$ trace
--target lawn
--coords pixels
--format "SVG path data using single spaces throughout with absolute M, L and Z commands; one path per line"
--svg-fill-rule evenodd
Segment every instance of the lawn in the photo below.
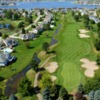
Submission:
M 71 13 L 69 13 L 66 15 L 65 16 L 62 21 L 62 28 L 58 35 L 57 34 L 56 38 L 59 42 L 57 46 L 55 48 L 56 53 L 57 51 L 57 55 L 56 60 L 57 60 L 59 64 L 59 68 L 55 74 L 56 75 L 58 79 L 57 79 L 56 83 L 62 85 L 70 92 L 73 90 L 75 90 L 80 83 L 84 83 L 85 77 L 83 71 L 83 70 L 80 65 L 81 65 L 80 60 L 82 58 L 88 58 L 95 61 L 96 57 L 92 49 L 91 42 L 90 44 L 91 38 L 89 39 L 80 39 L 78 35 L 79 34 L 78 30 L 84 28 L 83 24 L 81 23 L 83 22 L 78 22 L 74 21 L 71 15 Z
M 50 38 L 46 38 L 45 35 L 46 34 L 41 35 L 38 39 L 28 42 L 30 43 L 30 49 L 27 49 L 26 45 L 24 44 L 26 43 L 21 40 L 19 40 L 20 44 L 20 45 L 15 48 L 16 52 L 12 54 L 15 55 L 17 57 L 17 61 L 14 63 L 13 63 L 7 67 L 6 68 L 2 68 L 0 72 L 0 76 L 5 77 L 3 78 L 7 78 L 17 73 L 27 66 L 31 60 L 34 53 L 34 52 L 38 52 L 41 51 L 42 47 L 42 44 L 47 41 L 49 42 L 51 39 Z M 12 69 L 15 69 L 15 71 L 12 71 Z

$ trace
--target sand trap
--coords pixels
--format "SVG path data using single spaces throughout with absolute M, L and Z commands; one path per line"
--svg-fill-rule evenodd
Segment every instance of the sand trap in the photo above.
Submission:
M 45 67 L 45 68 L 49 73 L 53 73 L 57 70 L 58 66 L 58 63 L 56 62 L 51 62 L 48 67 Z
M 89 38 L 91 36 L 84 34 L 79 34 L 80 38 Z
M 85 72 L 83 73 L 88 77 L 93 77 L 95 72 L 94 71 L 100 68 L 97 66 L 95 61 L 91 61 L 85 58 L 79 60 L 83 63 L 81 66 L 81 67 L 86 68 Z
M 90 32 L 84 29 L 80 29 L 79 32 L 83 34 L 88 32 Z
M 52 75 L 51 78 L 53 82 L 57 79 L 57 77 Z
M 90 32 L 84 29 L 82 29 L 78 31 L 81 33 L 79 34 L 80 38 L 89 38 L 90 36 L 84 33 Z

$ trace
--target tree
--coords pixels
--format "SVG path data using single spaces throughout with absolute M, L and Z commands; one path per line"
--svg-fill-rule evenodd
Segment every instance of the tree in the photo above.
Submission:
M 42 93 L 43 97 L 43 100 L 51 100 L 50 97 L 50 91 L 48 87 L 44 88 L 44 89 Z
M 89 20 L 89 15 L 85 14 L 83 16 L 84 20 L 90 21 Z
M 100 48 L 100 40 L 98 39 L 96 39 L 95 44 L 96 50 L 98 50 L 99 52 Z
M 5 15 L 8 19 L 12 19 L 12 16 L 13 14 L 11 10 L 7 10 L 5 14 Z
M 78 16 L 80 15 L 75 15 L 74 17 L 77 22 L 78 22 L 80 17 Z
M 36 60 L 32 60 L 30 64 L 30 66 L 31 66 L 33 70 L 37 71 L 38 67 L 38 64 Z
M 52 85 L 50 88 L 50 97 L 52 97 L 52 98 L 56 96 L 57 92 L 57 88 L 56 85 Z
M 99 16 L 100 18 L 100 9 L 97 9 L 96 13 L 98 18 Z
M 16 96 L 13 94 L 12 93 L 9 99 L 10 100 L 18 100 Z
M 25 78 L 23 78 L 19 85 L 18 89 L 18 93 L 19 92 L 24 96 L 28 96 L 30 93 L 31 87 L 31 83 L 27 78 L 26 76 Z
M 74 10 L 73 12 L 72 10 L 72 16 L 76 15 L 75 14 Z
M 83 85 L 81 83 L 78 87 L 78 92 L 83 93 Z
M 98 54 L 97 59 L 96 61 L 98 65 L 100 65 L 100 55 L 99 56 Z
M 26 17 L 26 21 L 30 24 L 34 22 L 33 21 L 31 17 Z
M 0 38 L 2 36 L 2 32 L 0 32 Z
M 33 28 L 37 27 L 35 25 L 31 25 L 32 29 Z
M 95 94 L 94 95 L 94 100 L 100 100 L 100 90 L 96 90 Z
M 93 78 L 87 80 L 84 86 L 84 89 L 85 93 L 88 93 L 92 91 L 92 90 L 96 91 L 96 90 L 100 89 L 100 70 L 97 70 Z
M 30 64 L 30 66 L 31 66 L 33 70 L 37 71 L 38 70 L 38 66 L 40 62 L 40 59 L 38 58 L 37 53 L 34 53 L 32 60 Z
M 100 22 L 98 22 L 97 25 L 98 29 L 100 29 Z
M 2 34 L 2 38 L 5 39 L 9 36 L 6 34 Z
M 8 28 L 11 30 L 15 29 L 14 28 L 14 26 L 10 24 Z
M 23 27 L 22 29 L 22 34 L 25 34 L 26 32 L 26 31 Z
M 31 48 L 30 47 L 30 43 L 31 42 L 27 41 L 25 43 L 27 49 Z
M 83 94 L 79 92 L 78 91 L 75 95 L 75 100 L 87 100 L 85 99 L 87 98 L 83 97 Z
M 20 28 L 24 27 L 24 22 L 20 22 L 18 25 L 18 28 Z
M 6 96 L 0 92 L 0 100 L 8 100 Z
M 40 87 L 43 89 L 47 87 L 49 88 L 52 84 L 52 81 L 50 75 L 48 73 L 44 73 L 42 76 L 42 78 L 39 83 L 40 83 Z
M 89 100 L 94 100 L 94 93 L 96 93 L 92 90 L 89 94 Z
M 14 13 L 13 16 L 14 16 L 14 20 L 18 20 L 19 19 L 19 15 L 16 13 Z
M 43 50 L 47 51 L 45 52 L 47 53 L 49 46 L 48 42 L 44 42 L 42 46 Z
M 60 91 L 59 92 L 59 98 L 61 98 L 63 100 L 67 100 L 69 96 L 68 97 L 68 93 L 64 87 L 61 87 Z
M 44 24 L 44 30 L 50 30 L 50 23 L 46 23 L 48 24 Z
M 95 24 L 95 21 L 94 20 L 90 20 L 91 25 L 92 24 Z

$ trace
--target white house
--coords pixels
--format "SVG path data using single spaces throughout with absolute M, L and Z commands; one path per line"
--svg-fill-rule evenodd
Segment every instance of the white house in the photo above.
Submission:
M 4 52 L 0 52 L 0 66 L 5 66 L 9 64 L 11 62 L 16 59 L 13 55 L 12 57 L 9 53 Z

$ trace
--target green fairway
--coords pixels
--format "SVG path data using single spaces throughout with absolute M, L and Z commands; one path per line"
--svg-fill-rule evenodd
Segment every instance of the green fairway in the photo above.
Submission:
M 76 87 L 74 86 L 77 86 L 77 83 L 80 83 L 80 79 L 82 82 L 82 78 L 81 73 L 79 69 L 80 68 L 76 68 L 78 67 L 77 64 L 76 64 L 73 62 L 67 62 L 69 63 L 65 63 L 62 67 L 63 67 L 61 72 L 61 76 L 64 78 L 63 81 L 63 86 L 67 88 L 68 86 L 69 88 L 67 89 L 71 90 Z M 67 70 L 67 74 L 66 72 Z M 67 77 L 64 77 L 65 76 Z M 71 79 L 71 77 L 72 77 L 72 78 Z
M 67 16 L 65 16 L 62 22 L 62 28 L 58 35 L 56 36 L 58 37 L 56 37 L 59 42 L 60 43 L 56 46 L 55 50 L 57 53 L 57 60 L 59 64 L 59 68 L 57 72 L 55 73 L 58 78 L 56 82 L 61 85 L 62 85 L 70 92 L 75 89 L 76 89 L 76 88 L 79 84 L 84 82 L 84 78 L 85 78 L 84 74 L 80 65 L 80 59 L 83 58 L 95 59 L 95 56 L 93 52 L 92 53 L 92 49 L 90 43 L 90 39 L 80 39 L 78 35 L 79 34 L 78 30 L 83 28 L 83 26 L 82 22 L 75 22 L 71 16 L 71 14 L 67 14 Z

